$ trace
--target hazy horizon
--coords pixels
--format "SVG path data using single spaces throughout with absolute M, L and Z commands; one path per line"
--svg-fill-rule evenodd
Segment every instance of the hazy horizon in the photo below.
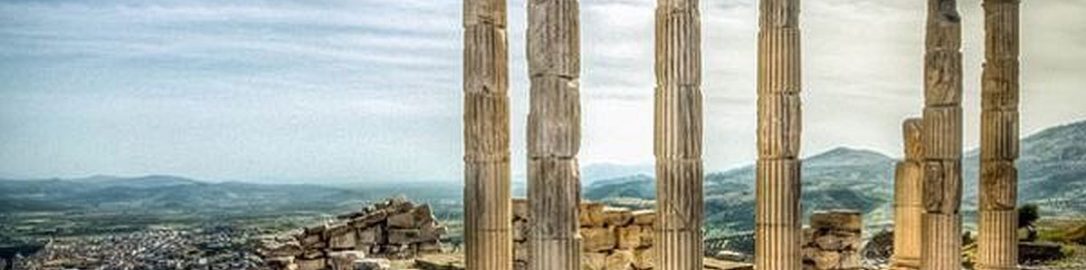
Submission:
M 0 178 L 71 178 L 98 175 L 134 176 L 164 174 L 219 181 L 260 179 L 309 182 L 348 178 L 360 182 L 413 181 L 456 181 L 462 179 L 461 2 L 428 0 L 321 2 L 309 1 L 211 0 L 110 1 L 60 0 L 52 1 L 4 1 L 0 7 L 0 95 Z M 922 105 L 922 38 L 926 4 L 921 1 L 826 0 L 802 2 L 804 97 L 803 157 L 842 146 L 872 150 L 895 158 L 901 155 L 901 120 L 919 115 Z M 653 0 L 581 0 L 583 138 L 580 164 L 652 165 Z M 755 155 L 756 0 L 702 1 L 705 171 L 721 171 L 752 163 Z M 1081 66 L 1086 57 L 1086 1 L 1052 0 L 1022 2 L 1021 136 L 1027 136 L 1045 128 L 1086 120 L 1086 79 Z M 513 169 L 516 176 L 524 173 L 525 122 L 528 102 L 524 40 L 525 0 L 509 0 L 510 81 Z M 963 20 L 965 147 L 972 150 L 979 139 L 979 86 L 983 47 L 981 0 L 959 0 Z

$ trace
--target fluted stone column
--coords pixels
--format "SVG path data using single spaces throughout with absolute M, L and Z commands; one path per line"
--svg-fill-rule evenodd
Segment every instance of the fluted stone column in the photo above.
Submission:
M 801 56 L 799 20 L 800 0 L 760 0 L 758 74 L 758 158 L 756 174 L 756 227 L 755 268 L 761 270 L 801 270 L 801 214 L 799 201 L 801 192 L 800 177 L 800 162 L 797 157 L 800 150 L 801 116 Z
M 531 83 L 528 128 L 528 186 L 529 214 L 533 220 L 529 236 L 529 270 L 580 269 L 581 240 L 579 235 L 578 216 L 580 196 L 579 170 L 577 161 L 580 139 L 579 71 L 580 70 L 578 0 L 530 0 L 528 4 L 527 50 Z
M 487 270 L 512 270 L 511 189 L 510 183 L 509 112 L 506 23 L 506 0 L 465 0 L 464 5 L 464 147 L 465 176 L 464 200 L 465 225 L 464 229 L 466 265 L 468 269 Z
M 957 13 L 957 0 L 929 0 L 926 37 L 925 74 L 925 108 L 923 114 L 924 168 L 923 199 L 926 207 L 922 220 L 921 270 L 961 270 L 961 217 L 959 212 L 962 194 L 961 167 L 962 143 L 962 109 L 960 104 L 962 93 L 961 16 Z
M 1016 209 L 1017 201 L 1017 170 L 1014 163 L 1019 153 L 1018 131 L 1019 121 L 1018 105 L 1019 83 L 1019 0 L 985 0 L 983 4 L 985 13 L 986 49 L 982 86 L 980 185 L 980 214 L 978 239 L 977 270 L 1000 270 L 1017 269 L 1018 245 L 1017 232 L 1018 218 Z
M 899 270 L 914 270 L 920 268 L 921 218 L 923 210 L 921 197 L 923 177 L 923 152 L 922 135 L 923 123 L 920 118 L 910 118 L 903 122 L 904 144 L 904 160 L 897 163 L 895 176 L 894 205 L 894 252 L 891 265 L 892 269 Z
M 702 114 L 700 28 L 699 0 L 658 0 L 656 12 L 656 62 L 655 67 L 657 82 L 655 93 L 655 136 L 654 151 L 656 156 L 657 220 L 654 233 L 656 258 L 655 269 L 664 270 L 679 270 L 702 269 L 702 242 L 701 223 L 703 218 L 701 141 L 703 132 Z

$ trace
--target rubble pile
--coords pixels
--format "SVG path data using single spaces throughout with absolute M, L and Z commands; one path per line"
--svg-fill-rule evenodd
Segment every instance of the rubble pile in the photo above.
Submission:
M 843 210 L 815 212 L 810 218 L 810 227 L 804 228 L 803 259 L 804 269 L 817 270 L 862 269 L 861 253 L 860 253 L 862 241 L 861 235 L 862 227 L 862 217 L 859 211 Z
M 623 208 L 608 207 L 601 203 L 581 203 L 580 208 L 579 219 L 582 242 L 582 269 L 588 270 L 629 269 L 645 270 L 653 268 L 653 258 L 651 250 L 653 243 L 653 227 L 655 220 L 655 212 L 650 210 L 633 211 Z M 514 199 L 514 270 L 527 269 L 529 228 L 531 223 L 526 199 Z
M 420 254 L 438 253 L 442 251 L 440 239 L 446 232 L 446 228 L 437 222 L 427 204 L 417 205 L 400 197 L 365 207 L 363 211 L 340 215 L 336 221 L 306 228 L 290 239 L 266 245 L 263 251 L 266 263 L 273 269 L 315 270 L 320 269 L 342 270 L 369 269 L 387 269 L 388 261 L 377 259 L 408 259 Z

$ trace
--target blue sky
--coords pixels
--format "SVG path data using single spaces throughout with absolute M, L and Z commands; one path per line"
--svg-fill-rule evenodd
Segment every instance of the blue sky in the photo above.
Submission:
M 290 181 L 458 181 L 461 177 L 461 1 L 446 0 L 256 1 L 193 0 L 179 1 L 8 1 L 0 2 L 0 177 L 73 177 L 97 174 L 176 174 L 211 180 Z M 900 119 L 920 114 L 924 1 L 823 0 L 803 2 L 804 52 L 804 153 L 810 155 L 841 145 L 871 149 L 896 156 L 900 150 Z M 584 133 L 581 163 L 652 164 L 653 0 L 588 0 L 582 1 L 582 97 Z M 748 163 L 754 159 L 754 86 L 756 7 L 755 0 L 702 1 L 707 167 L 716 171 Z M 1086 117 L 1086 17 L 1086 2 L 1070 0 L 1025 1 L 1023 12 L 1023 134 Z M 509 1 L 514 171 L 523 174 L 524 121 L 528 99 L 524 45 L 524 0 Z M 961 0 L 965 32 L 966 146 L 976 145 L 982 36 L 980 0 Z

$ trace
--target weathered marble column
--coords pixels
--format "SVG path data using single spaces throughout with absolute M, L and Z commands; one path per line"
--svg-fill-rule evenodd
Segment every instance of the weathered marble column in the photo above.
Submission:
M 511 189 L 509 155 L 509 112 L 506 23 L 506 0 L 464 0 L 464 109 L 464 156 L 465 168 L 464 207 L 465 223 L 464 232 L 466 265 L 468 269 L 489 270 L 512 270 Z
M 530 0 L 528 4 L 527 50 L 531 83 L 530 94 L 530 109 L 528 123 L 528 195 L 530 215 L 534 221 L 529 234 L 529 270 L 580 269 L 581 240 L 579 235 L 578 216 L 580 196 L 579 170 L 577 161 L 580 139 L 579 72 L 580 70 L 578 0 Z
M 655 270 L 679 270 L 702 269 L 702 256 L 703 252 L 701 226 L 703 215 L 703 171 L 701 153 L 703 127 L 702 118 L 700 17 L 698 0 L 658 0 L 656 12 L 656 58 L 655 69 L 657 80 L 655 92 L 655 137 L 654 150 L 656 158 L 657 218 L 655 229 Z
M 922 220 L 921 266 L 922 270 L 961 270 L 961 217 L 959 212 L 962 194 L 961 167 L 962 143 L 962 109 L 960 104 L 962 92 L 961 19 L 957 9 L 957 0 L 929 0 L 926 36 L 925 72 L 925 108 L 923 113 L 924 169 L 923 197 L 925 210 Z
M 1018 132 L 1019 120 L 1018 105 L 1019 83 L 1019 0 L 985 0 L 983 4 L 985 13 L 986 47 L 982 86 L 981 137 L 979 228 L 978 251 L 976 268 L 982 270 L 998 270 L 1017 269 L 1018 245 L 1017 232 L 1018 218 L 1016 209 L 1017 201 L 1017 171 L 1015 164 L 1019 151 Z
M 897 163 L 895 176 L 894 205 L 894 251 L 891 268 L 897 270 L 914 270 L 920 268 L 921 217 L 923 210 L 921 196 L 922 192 L 923 152 L 922 135 L 923 123 L 920 118 L 910 118 L 903 122 L 904 144 L 904 160 Z
M 799 201 L 801 192 L 800 175 L 800 162 L 797 157 L 800 150 L 801 116 L 801 56 L 799 14 L 800 0 L 760 0 L 758 74 L 758 158 L 756 174 L 756 225 L 755 268 L 761 270 L 801 270 L 801 214 Z

